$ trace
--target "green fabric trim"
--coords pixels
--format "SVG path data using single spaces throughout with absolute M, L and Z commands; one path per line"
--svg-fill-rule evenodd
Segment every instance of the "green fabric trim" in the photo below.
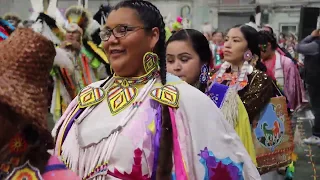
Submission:
M 90 52 L 84 47 L 81 49 L 81 53 L 82 53 L 87 57 L 88 57 L 89 60 L 90 58 L 90 63 L 89 63 L 92 68 L 96 69 L 100 67 L 101 63 L 94 55 L 94 54 Z
M 50 72 L 50 75 L 53 76 L 58 77 L 58 72 L 57 67 L 53 67 Z
M 94 54 L 90 53 L 85 47 L 82 47 L 81 52 L 82 53 L 90 59 L 94 58 Z
M 95 69 L 96 69 L 100 67 L 101 63 L 97 58 L 93 58 L 90 63 L 90 66 Z

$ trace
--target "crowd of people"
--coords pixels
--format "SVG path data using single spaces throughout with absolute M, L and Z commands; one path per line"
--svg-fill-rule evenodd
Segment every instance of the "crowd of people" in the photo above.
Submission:
M 296 159 L 294 154 L 295 138 L 299 138 L 292 117 L 308 103 L 306 96 L 304 82 L 306 82 L 315 114 L 314 136 L 304 140 L 308 144 L 320 144 L 320 119 L 317 73 L 312 66 L 318 65 L 320 41 L 317 29 L 299 44 L 290 39 L 290 43 L 285 43 L 283 34 L 278 41 L 271 27 L 249 23 L 233 26 L 226 32 L 203 33 L 194 29 L 185 29 L 182 25 L 182 19 L 178 18 L 174 30 L 167 26 L 158 8 L 150 2 L 141 0 L 123 0 L 113 7 L 101 6 L 98 12 L 93 16 L 82 6 L 73 6 L 66 10 L 63 22 L 57 13 L 57 9 L 52 3 L 46 8 L 37 9 L 35 5 L 36 18 L 26 22 L 14 15 L 8 15 L 0 19 L 0 71 L 0 120 L 2 124 L 0 128 L 0 179 L 94 179 L 98 180 L 111 179 L 120 179 L 195 180 L 199 179 L 212 180 L 274 180 L 276 175 L 288 180 L 293 178 L 294 167 Z M 47 128 L 47 113 L 52 114 L 55 124 L 52 132 Z M 305 56 L 303 81 L 300 76 L 303 63 L 296 54 L 300 53 Z

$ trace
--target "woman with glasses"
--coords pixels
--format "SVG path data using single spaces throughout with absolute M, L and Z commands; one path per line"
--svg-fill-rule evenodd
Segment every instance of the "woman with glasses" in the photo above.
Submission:
M 121 2 L 115 6 L 108 16 L 107 22 L 100 34 L 103 41 L 103 45 L 115 75 L 104 80 L 94 83 L 83 89 L 69 107 L 53 131 L 56 139 L 55 154 L 63 159 L 66 165 L 84 179 L 156 179 L 160 180 L 177 179 L 181 180 L 190 179 L 260 179 L 259 175 L 248 154 L 232 127 L 222 118 L 222 114 L 210 99 L 196 89 L 172 75 L 166 73 L 165 50 L 165 25 L 158 9 L 151 2 L 131 0 Z

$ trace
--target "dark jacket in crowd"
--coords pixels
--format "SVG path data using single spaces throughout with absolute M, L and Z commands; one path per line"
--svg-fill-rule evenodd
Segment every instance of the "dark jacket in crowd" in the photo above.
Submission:
M 318 78 L 320 77 L 320 38 L 318 37 L 313 37 L 310 35 L 305 38 L 296 46 L 297 52 L 302 54 L 305 56 L 304 63 L 305 72 L 304 73 L 304 79 L 307 84 L 312 85 L 320 86 L 320 82 Z

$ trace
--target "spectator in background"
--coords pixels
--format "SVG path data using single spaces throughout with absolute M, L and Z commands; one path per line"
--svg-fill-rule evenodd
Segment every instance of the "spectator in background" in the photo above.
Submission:
M 224 40 L 224 36 L 223 32 L 219 31 L 215 31 L 212 35 L 212 42 L 214 43 L 210 43 L 210 46 L 212 50 L 213 58 L 213 64 L 215 69 L 219 69 L 221 64 L 223 63 L 223 54 Z
M 212 33 L 212 42 L 217 45 L 223 45 L 224 41 L 224 36 L 223 32 L 219 31 L 216 31 Z
M 204 32 L 203 33 L 204 35 L 209 42 L 211 42 L 212 37 L 211 34 L 212 33 Z
M 277 52 L 278 52 L 282 55 L 284 55 L 289 58 L 296 64 L 297 64 L 297 62 L 295 58 L 283 47 L 280 47 L 278 43 Z M 271 26 L 266 25 L 262 27 L 262 30 L 267 31 L 271 33 L 275 36 L 275 34 Z
M 304 63 L 305 70 L 304 75 L 305 75 L 304 80 L 307 85 L 307 89 L 309 93 L 310 98 L 310 102 L 314 116 L 315 116 L 313 130 L 313 136 L 303 140 L 306 144 L 315 145 L 320 145 L 320 82 L 318 78 L 320 77 L 320 34 L 319 30 L 314 30 L 311 34 L 302 40 L 296 47 L 297 52 L 302 54 L 305 56 Z
M 292 57 L 296 58 L 296 51 L 295 47 L 297 43 L 297 38 L 294 33 L 289 33 L 288 39 L 287 39 L 285 47 L 288 52 L 289 52 Z
M 261 56 L 262 62 L 266 65 L 267 69 L 266 74 L 270 77 L 277 82 L 278 87 L 282 90 L 287 98 L 288 102 L 288 107 L 294 111 L 296 110 L 307 101 L 305 97 L 305 92 L 303 87 L 301 78 L 298 70 L 293 62 L 289 58 L 282 55 L 278 52 L 276 50 L 278 46 L 276 38 L 270 32 L 264 31 L 259 31 L 260 39 L 259 43 L 261 51 Z
M 279 35 L 278 42 L 279 47 L 282 48 L 285 46 L 286 39 L 286 35 L 284 33 L 280 33 Z

